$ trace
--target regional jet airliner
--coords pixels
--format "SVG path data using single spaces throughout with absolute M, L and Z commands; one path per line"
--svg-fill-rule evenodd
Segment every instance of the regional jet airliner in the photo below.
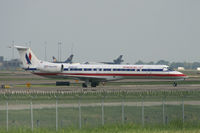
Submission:
M 23 68 L 28 71 L 29 71 L 34 74 L 50 78 L 76 79 L 84 81 L 84 82 L 81 87 L 87 87 L 90 83 L 92 88 L 98 86 L 100 82 L 104 82 L 123 79 L 162 79 L 173 80 L 176 87 L 177 83 L 175 81 L 179 80 L 183 80 L 188 77 L 187 76 L 180 72 L 169 69 L 169 67 L 165 65 L 121 65 L 99 64 L 77 64 L 61 63 L 61 64 L 43 61 L 38 59 L 31 50 L 30 48 L 19 46 L 15 46 L 20 54 L 20 58 L 23 64 Z

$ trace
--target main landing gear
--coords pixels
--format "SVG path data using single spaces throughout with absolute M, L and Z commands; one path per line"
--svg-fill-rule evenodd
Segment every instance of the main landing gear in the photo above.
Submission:
M 86 83 L 82 83 L 82 87 L 85 88 L 89 87 L 88 86 Z
M 99 85 L 99 82 L 91 82 L 91 87 L 95 87 Z M 87 82 L 83 83 L 82 82 L 82 87 L 85 88 L 87 88 L 89 83 Z
M 95 87 L 99 85 L 99 82 L 91 82 L 91 87 Z
M 173 85 L 175 87 L 177 87 L 177 82 L 174 82 Z

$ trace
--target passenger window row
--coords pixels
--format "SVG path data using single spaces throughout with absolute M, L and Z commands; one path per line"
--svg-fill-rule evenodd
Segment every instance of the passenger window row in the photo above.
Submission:
M 73 68 L 67 69 L 69 68 L 64 68 L 64 71 L 103 71 L 101 70 L 106 71 L 149 71 L 147 72 L 152 71 L 163 71 L 163 69 L 113 69 L 105 68 L 101 69 L 93 68 L 94 69 L 90 68 L 83 68 L 85 69 L 81 68 Z

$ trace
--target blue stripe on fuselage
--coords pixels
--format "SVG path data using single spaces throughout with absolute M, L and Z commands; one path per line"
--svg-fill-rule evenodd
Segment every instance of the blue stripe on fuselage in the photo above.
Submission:
M 29 71 L 33 71 L 38 69 L 35 68 L 25 68 L 24 70 Z

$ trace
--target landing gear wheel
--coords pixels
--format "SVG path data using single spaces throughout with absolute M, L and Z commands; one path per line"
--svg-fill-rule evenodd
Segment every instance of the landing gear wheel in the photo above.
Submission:
M 177 87 L 177 83 L 175 81 L 173 84 L 174 87 Z
M 91 85 L 91 87 L 96 87 L 97 85 L 97 83 L 96 82 L 92 82 Z
M 87 88 L 87 84 L 85 83 L 83 83 L 82 86 L 83 88 Z

